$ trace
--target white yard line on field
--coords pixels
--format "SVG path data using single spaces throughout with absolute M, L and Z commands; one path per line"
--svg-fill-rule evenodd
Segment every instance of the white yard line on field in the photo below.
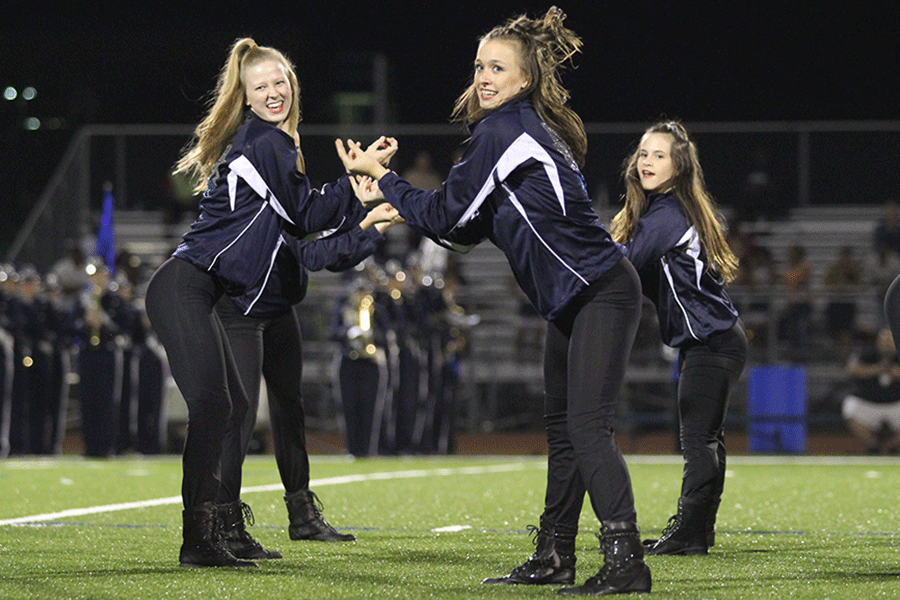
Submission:
M 546 462 L 539 460 L 524 460 L 517 462 L 485 466 L 415 470 L 346 475 L 312 480 L 310 486 L 339 485 L 369 481 L 459 475 L 472 475 L 546 468 Z M 843 456 L 813 456 L 753 455 L 729 457 L 729 466 L 752 465 L 830 465 L 839 466 L 852 465 L 895 466 L 899 463 L 897 457 Z M 64 518 L 165 505 L 178 504 L 183 499 L 179 496 L 132 502 L 73 509 L 57 512 L 0 520 L 0 526 L 41 523 Z M 676 455 L 626 455 L 626 461 L 630 464 L 680 464 L 682 459 Z M 281 490 L 283 486 L 279 483 L 242 489 L 242 493 L 268 492 Z M 26 463 L 19 463 L 20 467 L 28 463 L 28 468 L 46 468 L 51 461 L 30 461 Z
M 348 475 L 311 480 L 309 485 L 318 487 L 330 485 L 337 485 L 379 480 L 404 479 L 440 476 L 467 475 L 479 475 L 492 473 L 516 471 L 534 468 L 545 468 L 545 463 L 538 461 L 524 461 L 520 462 L 486 466 L 399 471 Z M 182 503 L 181 495 L 164 498 L 160 498 L 134 502 L 113 504 L 65 510 L 64 511 L 0 520 L 0 526 L 30 524 L 52 521 L 64 518 L 174 504 Z M 242 494 L 248 493 L 277 491 L 283 489 L 281 483 L 244 488 L 240 490 Z

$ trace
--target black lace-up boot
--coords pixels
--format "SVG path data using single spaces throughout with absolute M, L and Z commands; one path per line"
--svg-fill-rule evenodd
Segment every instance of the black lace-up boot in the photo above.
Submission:
M 309 490 L 301 490 L 284 496 L 289 516 L 289 535 L 291 540 L 310 540 L 330 542 L 348 542 L 357 540 L 353 534 L 341 534 L 323 519 L 322 512 L 323 506 L 317 495 Z
M 660 538 L 653 546 L 647 549 L 647 554 L 654 555 L 703 555 L 708 554 L 708 515 L 710 508 L 710 501 L 698 500 L 683 497 L 678 500 L 678 512 L 671 517 Z
M 183 510 L 183 543 L 181 547 L 179 559 L 181 567 L 253 567 L 258 566 L 254 562 L 237 558 L 228 548 L 225 543 L 222 531 L 222 522 L 213 503 L 208 502 L 189 509 Z
M 597 574 L 587 579 L 583 586 L 559 589 L 559 595 L 583 596 L 640 593 L 648 593 L 651 589 L 651 574 L 649 568 L 644 561 L 644 549 L 640 539 L 637 525 L 632 522 L 607 522 L 602 523 L 601 532 L 599 536 L 604 565 Z
M 237 558 L 248 559 L 281 559 L 283 554 L 274 550 L 267 550 L 256 540 L 250 534 L 246 529 L 245 524 L 252 525 L 255 521 L 252 511 L 246 503 L 239 500 L 232 503 L 217 505 L 217 510 L 222 519 L 224 540 L 228 548 Z
M 532 535 L 532 540 L 535 546 L 535 552 L 525 563 L 513 569 L 509 575 L 484 579 L 482 583 L 489 584 L 516 584 L 549 585 L 557 584 L 570 585 L 575 581 L 575 539 L 577 531 L 563 526 L 552 527 L 542 515 L 540 528 L 530 525 L 528 529 Z

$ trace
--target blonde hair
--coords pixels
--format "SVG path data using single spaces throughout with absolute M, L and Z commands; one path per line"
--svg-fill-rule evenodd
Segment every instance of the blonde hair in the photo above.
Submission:
M 538 114 L 562 139 L 572 152 L 579 167 L 583 166 L 587 150 L 587 139 L 581 118 L 566 105 L 570 96 L 568 91 L 562 86 L 559 73 L 565 63 L 581 50 L 582 41 L 574 32 L 562 25 L 566 15 L 555 6 L 549 9 L 541 19 L 531 19 L 524 15 L 513 18 L 491 30 L 478 41 L 480 45 L 492 40 L 505 40 L 514 42 L 517 48 L 521 64 L 529 83 L 528 87 L 520 94 L 529 96 Z M 474 75 L 472 82 L 457 100 L 452 115 L 454 121 L 471 123 L 485 116 L 488 111 L 480 107 Z
M 289 81 L 292 92 L 292 102 L 286 122 L 289 131 L 296 131 L 301 118 L 300 105 L 300 89 L 294 66 L 286 56 L 274 48 L 260 46 L 251 38 L 242 38 L 235 41 L 230 50 L 228 59 L 220 73 L 208 113 L 196 128 L 192 139 L 183 151 L 175 166 L 174 172 L 184 174 L 195 181 L 195 192 L 204 192 L 207 180 L 244 121 L 244 109 L 246 102 L 246 91 L 242 76 L 246 68 L 266 60 L 272 60 L 282 65 Z M 298 169 L 303 171 L 304 162 L 298 146 Z
M 696 146 L 682 125 L 675 121 L 664 121 L 655 124 L 646 130 L 642 138 L 654 133 L 670 135 L 672 139 L 671 154 L 674 170 L 671 186 L 690 222 L 694 226 L 711 266 L 720 274 L 725 282 L 731 282 L 737 274 L 738 260 L 728 245 L 725 236 L 725 221 L 714 200 L 707 190 Z M 639 146 L 625 161 L 623 172 L 626 187 L 625 206 L 612 220 L 610 229 L 613 239 L 620 243 L 626 243 L 633 237 L 638 221 L 646 212 L 649 205 L 647 195 L 641 185 L 637 166 L 640 152 Z

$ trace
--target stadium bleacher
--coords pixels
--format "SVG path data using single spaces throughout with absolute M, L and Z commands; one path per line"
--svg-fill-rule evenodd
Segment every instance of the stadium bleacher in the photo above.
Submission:
M 519 313 L 520 301 L 504 254 L 490 243 L 484 243 L 457 257 L 466 283 L 457 300 L 481 321 L 470 333 L 470 352 L 463 365 L 462 378 L 467 390 L 461 412 L 465 428 L 500 428 L 536 422 L 540 415 L 541 368 L 539 351 L 524 352 L 517 344 L 517 329 L 521 324 Z M 814 270 L 813 296 L 816 314 L 820 314 L 828 297 L 820 283 L 825 269 L 843 246 L 851 246 L 860 261 L 872 250 L 872 232 L 881 213 L 880 206 L 841 206 L 794 207 L 786 220 L 742 224 L 743 229 L 753 234 L 758 245 L 768 248 L 777 264 L 783 265 L 788 248 L 798 243 L 806 249 Z M 636 344 L 624 400 L 625 427 L 640 430 L 642 423 L 661 428 L 671 422 L 666 391 L 673 381 L 669 358 L 654 340 Z M 121 211 L 116 214 L 117 243 L 139 257 L 149 267 L 160 263 L 171 251 L 190 221 L 168 226 L 157 212 Z M 319 410 L 311 406 L 313 415 L 333 413 L 330 396 L 333 379 L 334 347 L 322 331 L 304 331 L 304 381 L 312 391 L 308 399 L 321 404 Z M 806 366 L 810 378 L 810 406 L 821 405 L 844 382 L 843 359 L 832 352 L 812 352 Z M 321 323 L 329 320 L 335 299 L 345 288 L 340 274 L 323 271 L 312 274 L 310 288 L 301 310 Z M 496 416 L 511 393 L 521 395 L 522 410 L 505 418 Z M 878 307 L 864 288 L 858 295 L 861 318 Z M 777 310 L 784 291 L 777 288 L 751 292 L 766 297 Z M 746 398 L 739 392 L 733 403 L 733 413 L 740 417 Z M 762 362 L 782 362 L 776 342 L 773 356 L 764 350 Z M 835 349 L 825 340 L 817 340 L 816 348 Z

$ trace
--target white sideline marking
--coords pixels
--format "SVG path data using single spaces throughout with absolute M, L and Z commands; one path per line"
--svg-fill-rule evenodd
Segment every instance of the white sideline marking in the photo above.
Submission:
M 520 462 L 519 463 L 481 467 L 444 468 L 426 470 L 416 470 L 349 475 L 311 480 L 310 486 L 336 485 L 378 480 L 404 479 L 437 476 L 466 475 L 477 475 L 491 473 L 517 471 L 538 467 L 545 468 L 545 462 Z M 72 517 L 165 505 L 182 503 L 181 495 L 169 497 L 133 502 L 64 510 L 59 512 L 42 514 L 3 520 L 0 520 L 0 526 L 27 524 L 57 520 L 61 518 Z M 283 487 L 281 483 L 243 488 L 241 493 L 280 491 Z
M 473 527 L 466 525 L 453 525 L 449 526 L 434 528 L 430 530 L 433 532 L 458 532 L 470 529 Z
M 350 475 L 311 480 L 310 486 L 337 485 L 367 481 L 455 475 L 459 474 L 468 475 L 524 470 L 528 468 L 546 468 L 546 461 L 524 461 L 515 463 L 482 467 L 444 468 L 428 470 L 416 470 Z M 899 464 L 897 457 L 872 457 L 868 456 L 850 457 L 824 456 L 779 456 L 742 456 L 728 457 L 729 465 L 832 465 L 839 466 L 869 464 L 876 466 L 895 466 Z M 62 518 L 181 503 L 181 496 L 165 498 L 68 510 L 52 513 L 0 520 L 0 526 L 25 524 L 50 521 Z M 681 464 L 682 458 L 676 455 L 625 455 L 626 463 L 631 464 Z M 281 483 L 241 489 L 243 493 L 278 491 L 282 489 Z M 53 460 L 41 461 L 27 461 L 28 468 L 45 468 L 50 466 Z M 21 462 L 4 465 L 8 468 L 22 468 Z

